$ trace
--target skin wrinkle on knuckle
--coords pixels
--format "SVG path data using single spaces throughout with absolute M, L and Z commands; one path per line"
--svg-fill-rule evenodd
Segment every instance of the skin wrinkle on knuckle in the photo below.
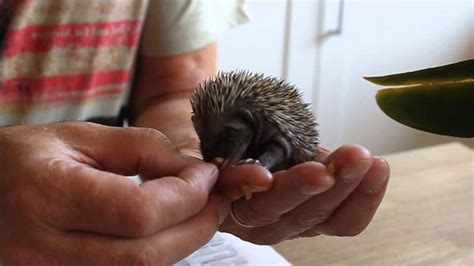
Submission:
M 81 136 L 87 135 L 88 136 L 96 135 L 98 133 L 102 131 L 100 130 L 106 127 L 90 122 L 62 122 L 52 125 L 52 129 L 54 130 L 56 136 L 60 138 L 63 141 L 71 140 L 76 139 Z
M 270 225 L 266 230 L 262 230 L 258 228 L 253 229 L 253 234 L 247 238 L 252 242 L 263 245 L 271 245 L 279 243 L 283 241 L 288 240 L 293 238 L 306 229 L 300 227 L 296 228 L 292 223 L 291 225 L 279 226 L 274 226 Z
M 171 147 L 175 148 L 171 141 L 168 138 L 164 133 L 158 130 L 153 128 L 138 127 L 136 128 L 127 128 L 126 130 L 137 138 L 137 141 L 145 141 L 142 139 L 146 139 L 147 141 L 151 141 L 151 143 L 160 143 L 164 142 Z
M 268 215 L 270 214 L 263 215 L 261 211 L 255 208 L 255 205 L 249 204 L 247 204 L 245 209 L 242 209 L 238 214 L 234 212 L 234 213 L 238 218 L 240 220 L 246 224 L 254 225 L 257 226 L 261 226 L 273 223 L 278 221 L 280 217 L 279 215 L 271 216 Z
M 48 175 L 49 177 L 56 176 L 67 176 L 72 172 L 74 172 L 71 168 L 70 162 L 62 158 L 53 158 L 49 160 L 48 159 L 47 165 Z
M 366 227 L 367 227 L 368 223 L 362 223 L 358 222 L 352 223 L 349 222 L 339 223 L 329 221 L 316 226 L 313 229 L 314 232 L 318 232 L 321 234 L 333 236 L 344 237 L 353 237 L 358 235 L 363 232 Z
M 160 255 L 161 252 L 156 248 L 151 246 L 151 245 L 147 243 L 142 245 L 138 248 L 132 248 L 127 252 L 120 257 L 119 261 L 114 265 L 133 266 L 142 266 L 161 265 L 165 265 L 165 262 L 161 259 L 165 257 Z
M 331 215 L 333 211 L 327 210 L 317 210 L 319 211 L 309 213 L 305 212 L 305 213 L 296 214 L 292 217 L 294 217 L 295 226 L 299 228 L 309 228 L 322 223 L 326 221 Z
M 304 238 L 309 237 L 313 237 L 321 235 L 322 234 L 318 231 L 312 228 L 311 229 L 304 231 L 297 235 L 295 238 L 303 237 Z

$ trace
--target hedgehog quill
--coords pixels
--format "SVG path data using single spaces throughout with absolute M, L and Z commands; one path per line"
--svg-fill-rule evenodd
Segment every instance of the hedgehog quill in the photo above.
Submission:
M 272 172 L 288 168 L 299 163 L 314 160 L 318 143 L 318 132 L 316 128 L 317 124 L 308 104 L 302 102 L 302 96 L 295 86 L 276 78 L 246 71 L 233 71 L 231 72 L 220 72 L 217 76 L 202 83 L 194 92 L 191 98 L 191 103 L 193 112 L 192 121 L 200 140 L 200 147 L 204 160 L 209 162 L 218 159 L 222 161 L 220 168 L 243 163 L 257 163 L 262 165 Z

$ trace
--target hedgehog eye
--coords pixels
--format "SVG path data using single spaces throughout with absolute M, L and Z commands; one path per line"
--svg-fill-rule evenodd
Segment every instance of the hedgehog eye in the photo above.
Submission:
M 238 130 L 234 128 L 230 127 L 226 127 L 224 130 L 224 134 L 226 138 L 234 138 L 238 136 Z

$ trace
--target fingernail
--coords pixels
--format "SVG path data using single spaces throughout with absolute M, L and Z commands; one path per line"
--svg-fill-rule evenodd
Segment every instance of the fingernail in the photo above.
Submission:
M 330 188 L 328 187 L 320 186 L 316 186 L 308 184 L 306 184 L 300 187 L 300 192 L 304 195 L 312 196 L 313 195 L 320 194 Z
M 254 192 L 261 192 L 269 190 L 269 188 L 267 187 L 258 186 L 254 185 L 250 185 L 251 191 Z
M 362 178 L 364 174 L 368 171 L 371 165 L 372 161 L 371 159 L 360 160 L 356 165 L 354 165 L 347 167 L 342 168 L 339 174 L 339 178 L 344 181 L 349 182 L 351 182 L 359 178 Z
M 219 171 L 218 167 L 214 167 L 211 173 L 211 176 L 218 176 L 219 175 Z
M 370 179 L 365 186 L 364 189 L 370 193 L 375 193 L 379 191 L 384 186 L 387 181 L 388 176 L 379 176 Z M 388 164 L 384 159 L 380 157 L 374 156 L 374 159 L 379 160 L 384 164 L 388 165 Z
M 380 190 L 386 182 L 388 180 L 384 177 L 378 177 L 369 184 L 367 185 L 366 190 L 370 193 L 375 193 L 379 191 L 381 191 Z

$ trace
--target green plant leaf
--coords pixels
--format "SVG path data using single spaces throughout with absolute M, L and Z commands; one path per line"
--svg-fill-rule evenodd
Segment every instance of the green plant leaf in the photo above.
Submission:
M 377 103 L 383 112 L 393 119 L 406 125 L 414 128 L 433 133 L 461 137 L 474 137 L 474 80 L 461 82 L 433 84 L 394 88 L 390 88 L 379 90 L 376 96 Z
M 378 85 L 395 86 L 407 85 L 424 84 L 460 81 L 470 79 L 474 79 L 474 59 L 459 62 L 452 64 L 436 67 L 415 71 L 383 76 L 373 77 L 363 77 L 367 80 Z

